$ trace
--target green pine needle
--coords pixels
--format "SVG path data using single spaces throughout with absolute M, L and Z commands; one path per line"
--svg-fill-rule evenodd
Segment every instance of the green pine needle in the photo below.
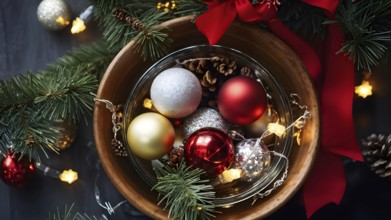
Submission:
M 167 48 L 171 41 L 165 31 L 168 29 L 156 26 L 160 23 L 170 18 L 165 12 L 157 10 L 156 5 L 152 4 L 144 4 L 142 8 L 136 6 L 142 3 L 135 1 L 128 1 L 130 3 L 120 6 L 113 4 L 106 4 L 108 5 L 98 4 L 101 8 L 96 11 L 110 11 L 100 18 L 101 23 L 104 27 L 103 35 L 107 42 L 109 42 L 109 50 L 116 53 L 126 46 L 130 41 L 136 39 L 135 44 L 136 52 L 140 53 L 144 60 L 150 59 L 154 60 L 166 54 Z M 132 25 L 118 21 L 111 13 L 111 11 L 115 7 L 119 7 L 126 11 L 129 16 L 136 18 L 143 24 L 144 28 L 142 31 L 135 30 Z M 112 7 L 110 10 L 105 7 Z M 101 0 L 96 1 L 101 3 Z M 151 8 L 146 8 L 147 5 Z
M 98 85 L 98 81 L 94 75 L 88 74 L 84 65 L 80 65 L 76 68 L 70 67 L 60 67 L 38 74 L 29 73 L 6 80 L 0 80 L 0 121 L 8 126 L 11 134 L 11 139 L 14 144 L 14 150 L 40 161 L 40 154 L 42 153 L 48 158 L 47 150 L 57 152 L 56 145 L 57 141 L 61 137 L 62 127 L 57 121 L 61 119 L 75 123 L 85 116 L 91 113 L 93 106 L 93 97 L 90 92 L 96 92 Z
M 387 52 L 391 38 L 391 12 L 391 1 L 385 0 L 359 0 L 353 3 L 350 1 L 343 1 L 340 5 L 338 9 L 337 19 L 341 22 L 343 28 L 347 39 L 343 46 L 338 53 L 344 53 L 353 61 L 358 69 L 363 69 L 370 70 L 373 66 L 377 66 Z
M 48 119 L 56 121 L 62 119 L 66 119 L 76 124 L 82 117 L 91 113 L 93 106 L 93 97 L 91 93 L 96 91 L 98 87 L 98 81 L 94 75 L 86 73 L 87 66 L 81 65 L 75 68 L 67 67 L 60 67 L 56 69 L 51 73 L 47 73 L 36 82 L 39 86 L 35 86 L 38 94 L 34 99 L 34 103 L 39 107 L 39 115 Z
M 68 209 L 68 205 L 65 205 L 64 210 L 61 211 L 57 206 L 57 208 L 55 213 L 51 214 L 51 212 L 49 212 L 49 218 L 46 220 L 96 220 L 98 219 L 94 216 L 89 216 L 86 214 L 80 214 L 79 212 L 75 213 L 74 213 L 73 209 L 74 205 L 73 203 Z
M 44 70 L 47 72 L 54 72 L 56 68 L 63 67 L 76 67 L 82 65 L 85 67 L 84 71 L 90 74 L 97 76 L 98 79 L 101 79 L 109 64 L 116 54 L 108 50 L 108 43 L 103 40 L 99 40 L 89 45 L 83 45 L 69 52 L 65 55 L 56 60 L 54 63 L 48 65 L 48 67 Z
M 192 15 L 197 16 L 202 13 L 208 10 L 207 4 L 206 4 L 201 0 L 178 0 L 176 4 L 176 7 L 174 11 L 174 15 L 177 16 L 181 16 Z
M 201 179 L 201 175 L 205 174 L 205 171 L 196 168 L 188 167 L 183 160 L 177 166 L 173 167 L 167 165 L 161 168 L 154 164 L 154 169 L 157 175 L 158 181 L 156 185 L 152 189 L 157 191 L 159 194 L 163 195 L 159 203 L 166 202 L 165 210 L 168 208 L 169 217 L 181 220 L 195 220 L 199 218 L 204 219 L 209 219 L 216 214 L 214 200 L 215 194 L 212 187 L 209 183 L 209 180 Z

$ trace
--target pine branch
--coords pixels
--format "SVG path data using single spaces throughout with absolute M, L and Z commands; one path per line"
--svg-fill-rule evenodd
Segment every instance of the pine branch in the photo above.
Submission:
M 370 70 L 372 66 L 377 66 L 386 53 L 388 49 L 391 38 L 391 23 L 389 19 L 391 18 L 391 5 L 390 1 L 382 0 L 359 0 L 353 3 L 350 1 L 343 1 L 338 8 L 337 18 L 342 24 L 347 40 L 339 52 L 347 55 L 350 59 L 354 61 L 358 69 L 363 69 Z
M 178 0 L 176 5 L 176 9 L 174 11 L 174 15 L 177 16 L 181 16 L 192 15 L 197 16 L 206 11 L 207 11 L 208 8 L 206 4 L 201 0 Z
M 192 167 L 188 167 L 183 160 L 175 167 L 171 167 L 167 165 L 163 167 L 154 166 L 154 169 L 157 175 L 158 180 L 157 184 L 152 188 L 164 196 L 160 201 L 159 204 L 165 201 L 166 205 L 164 209 L 168 208 L 169 216 L 170 218 L 184 220 L 195 220 L 199 217 L 202 219 L 209 219 L 210 217 L 214 217 L 215 210 L 215 205 L 213 201 L 215 194 L 212 186 L 208 184 L 209 180 L 202 180 L 201 175 L 205 174 L 205 171 L 198 169 L 193 169 Z
M 144 60 L 149 59 L 155 59 L 165 54 L 166 49 L 171 42 L 168 38 L 167 29 L 157 26 L 161 22 L 168 19 L 167 13 L 157 10 L 156 6 L 143 3 L 150 6 L 149 10 L 145 5 L 143 8 L 137 8 L 133 5 L 137 5 L 137 1 L 129 1 L 129 3 L 116 7 L 112 4 L 105 5 L 104 8 L 95 9 L 98 11 L 107 11 L 108 7 L 112 7 L 113 16 L 110 12 L 104 16 L 99 15 L 101 23 L 104 27 L 103 35 L 109 44 L 109 50 L 116 53 L 120 50 L 132 40 L 136 39 L 136 52 L 140 53 Z M 98 4 L 99 7 L 103 7 L 102 4 L 99 4 L 102 0 L 97 0 Z
M 48 67 L 44 70 L 47 72 L 54 72 L 56 68 L 60 67 L 69 68 L 73 68 L 82 65 L 85 67 L 85 71 L 93 75 L 96 75 L 98 79 L 101 79 L 110 62 L 114 58 L 115 54 L 108 50 L 108 43 L 102 40 L 98 40 L 90 45 L 85 46 L 85 45 L 71 51 L 62 57 L 61 57 L 53 63 L 48 65 Z
M 61 136 L 62 128 L 57 120 L 62 119 L 76 123 L 83 116 L 91 112 L 93 104 L 93 98 L 90 93 L 96 91 L 98 84 L 98 80 L 94 76 L 84 72 L 83 64 L 78 67 L 72 68 L 59 67 L 53 72 L 47 72 L 39 74 L 35 74 L 29 73 L 6 80 L 0 81 L 0 121 L 9 127 L 11 135 L 11 140 L 14 144 L 14 150 L 30 156 L 30 158 L 34 158 L 39 161 L 41 152 L 48 158 L 47 150 L 57 152 L 56 145 L 58 140 Z
M 48 220 L 96 220 L 98 219 L 94 216 L 89 216 L 86 214 L 80 214 L 79 212 L 75 213 L 73 211 L 74 204 L 72 204 L 68 210 L 68 205 L 65 205 L 63 211 L 59 211 L 61 210 L 57 207 L 57 209 L 55 213 L 51 214 L 51 212 L 49 212 L 49 216 Z
M 39 86 L 36 87 L 38 95 L 34 98 L 34 102 L 38 107 L 38 115 L 56 121 L 61 119 L 65 119 L 74 123 L 77 123 L 82 117 L 91 113 L 93 106 L 93 97 L 90 92 L 96 92 L 98 85 L 98 81 L 94 76 L 85 71 L 89 67 L 85 65 L 80 65 L 75 68 L 65 67 L 59 67 L 51 73 L 47 73 L 36 82 Z

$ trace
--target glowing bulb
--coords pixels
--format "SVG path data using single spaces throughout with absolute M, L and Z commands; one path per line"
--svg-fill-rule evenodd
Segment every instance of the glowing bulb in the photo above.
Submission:
M 363 80 L 362 84 L 358 86 L 355 87 L 355 93 L 359 96 L 363 98 L 367 98 L 365 97 L 372 95 L 372 87 L 369 83 L 369 81 Z
M 73 19 L 71 31 L 72 34 L 76 34 L 81 32 L 85 30 L 86 28 L 86 27 L 83 20 L 78 17 L 74 20 Z
M 285 126 L 281 125 L 277 123 L 269 123 L 267 127 L 267 130 L 271 133 L 273 133 L 279 137 L 281 137 L 285 132 Z
M 67 19 L 66 21 L 61 15 L 60 17 L 56 18 L 56 22 L 61 25 L 65 26 L 69 24 L 70 23 Z
M 64 170 L 59 176 L 60 180 L 64 182 L 66 182 L 70 184 L 77 180 L 78 178 L 78 173 L 74 171 L 71 169 L 67 170 Z
M 144 107 L 148 109 L 152 109 L 153 107 L 152 100 L 147 98 L 145 100 L 144 98 L 143 105 Z
M 143 104 L 144 108 L 146 108 L 152 111 L 157 112 L 156 108 L 153 106 L 153 103 L 151 99 L 146 98 L 143 100 Z
M 240 178 L 241 176 L 242 170 L 240 169 L 228 169 L 230 170 L 226 170 L 222 173 L 221 174 L 220 179 L 222 183 L 228 183 Z

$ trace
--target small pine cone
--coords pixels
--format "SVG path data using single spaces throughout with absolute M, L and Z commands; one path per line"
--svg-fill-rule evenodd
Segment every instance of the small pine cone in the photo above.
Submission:
M 140 20 L 136 19 L 135 20 L 132 25 L 133 29 L 134 29 L 141 32 L 141 31 L 145 30 L 145 26 L 144 25 Z
M 205 88 L 206 88 L 211 92 L 212 92 L 216 91 L 216 87 L 215 85 L 217 81 L 217 78 L 213 76 L 213 74 L 208 70 L 203 77 L 201 81 L 201 85 Z
M 212 61 L 214 68 L 220 73 L 226 76 L 231 75 L 236 69 L 237 68 L 236 63 L 235 61 L 230 61 L 229 58 L 225 57 L 213 57 L 211 61 Z
M 187 64 L 185 66 L 188 70 L 194 73 L 202 75 L 207 71 L 207 63 L 205 59 L 196 59 L 191 61 Z
M 174 147 L 170 153 L 169 156 L 169 160 L 170 164 L 175 165 L 179 164 L 180 162 L 183 158 L 184 154 L 184 150 L 182 145 L 179 147 Z
M 240 75 L 246 76 L 248 77 L 255 78 L 255 74 L 254 73 L 251 69 L 251 68 L 244 66 L 246 67 L 242 67 L 240 70 Z
M 126 22 L 126 19 L 130 16 L 128 16 L 127 12 L 122 9 L 118 8 L 114 8 L 112 11 L 112 15 L 119 21 L 122 22 Z
M 372 171 L 373 171 L 381 177 L 391 179 L 391 134 L 387 136 L 381 134 L 377 135 L 373 134 L 366 138 L 368 139 L 362 141 L 362 143 L 365 148 L 362 153 L 364 157 L 369 164 Z

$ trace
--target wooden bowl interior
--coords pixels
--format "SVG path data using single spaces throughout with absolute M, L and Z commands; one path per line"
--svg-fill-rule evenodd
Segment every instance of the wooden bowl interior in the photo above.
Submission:
M 307 124 L 302 134 L 301 146 L 292 148 L 290 155 L 290 168 L 288 178 L 282 186 L 268 197 L 259 200 L 252 206 L 249 201 L 236 204 L 234 208 L 222 209 L 222 214 L 217 214 L 217 219 L 248 219 L 261 218 L 271 214 L 289 200 L 301 186 L 314 161 L 319 142 L 320 126 L 318 103 L 314 88 L 304 66 L 295 54 L 282 42 L 271 34 L 252 24 L 237 22 L 233 22 L 218 44 L 236 49 L 252 57 L 269 70 L 287 94 L 296 92 L 301 98 L 302 104 L 307 105 L 312 115 L 312 119 Z M 157 206 L 158 195 L 140 181 L 140 177 L 132 166 L 128 158 L 121 158 L 114 155 L 110 145 L 112 135 L 111 114 L 102 103 L 96 103 L 94 113 L 94 131 L 97 150 L 105 171 L 122 195 L 136 207 L 154 219 L 167 219 L 167 213 Z M 115 57 L 104 75 L 96 97 L 109 100 L 116 104 L 125 104 L 132 87 L 143 73 L 151 66 L 152 62 L 143 62 L 138 54 L 134 53 L 133 46 L 134 42 L 131 42 Z M 169 34 L 173 41 L 169 52 L 192 45 L 207 44 L 207 40 L 191 22 L 191 17 L 182 17 L 161 24 L 170 28 Z

